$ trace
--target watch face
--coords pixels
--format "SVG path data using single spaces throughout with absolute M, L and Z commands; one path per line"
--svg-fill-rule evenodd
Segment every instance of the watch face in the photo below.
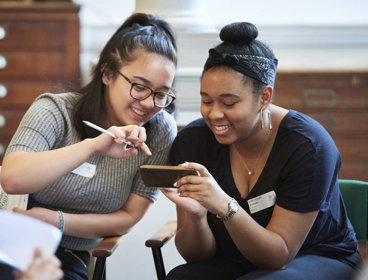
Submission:
M 232 212 L 236 212 L 238 209 L 238 202 L 236 200 L 232 200 L 230 203 L 230 209 Z

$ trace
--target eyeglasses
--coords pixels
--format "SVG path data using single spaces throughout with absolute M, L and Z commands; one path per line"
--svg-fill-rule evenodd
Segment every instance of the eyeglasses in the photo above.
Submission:
M 154 95 L 153 100 L 155 106 L 162 108 L 168 107 L 175 99 L 176 98 L 175 94 L 171 89 L 167 92 L 158 92 L 160 91 L 154 92 L 153 90 L 146 86 L 138 83 L 133 82 L 127 77 L 119 71 L 116 71 L 130 84 L 131 84 L 130 94 L 134 99 L 139 100 L 141 101 L 146 99 L 153 94 Z

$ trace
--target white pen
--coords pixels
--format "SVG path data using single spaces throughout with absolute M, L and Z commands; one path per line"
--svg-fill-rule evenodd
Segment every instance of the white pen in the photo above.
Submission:
M 83 123 L 90 127 L 95 129 L 110 136 L 114 138 L 117 138 L 116 135 L 111 132 L 109 132 L 109 131 L 102 128 L 88 121 L 84 121 L 83 119 Z M 122 140 L 122 142 L 130 146 L 133 146 L 131 142 L 130 141 Z

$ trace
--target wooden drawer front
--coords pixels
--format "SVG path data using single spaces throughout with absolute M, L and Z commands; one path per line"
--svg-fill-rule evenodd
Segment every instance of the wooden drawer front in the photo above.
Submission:
M 2 21 L 0 18 L 0 31 L 2 34 L 0 41 L 0 51 L 12 51 L 25 50 L 54 49 L 63 48 L 65 44 L 65 26 L 63 21 L 52 22 L 46 21 Z
M 367 172 L 368 168 L 368 164 L 366 160 L 366 162 L 355 162 L 357 161 L 348 162 L 344 161 L 342 165 L 342 167 L 338 175 L 339 179 L 351 179 L 353 178 L 357 180 L 368 181 L 368 176 Z
M 12 81 L 3 82 L 0 80 L 0 109 L 19 108 L 27 109 L 36 97 L 45 92 L 50 92 L 55 93 L 63 90 L 61 89 L 56 89 L 55 86 L 51 85 L 51 81 L 47 82 L 39 81 Z
M 11 138 L 15 132 L 25 112 L 24 110 L 1 110 L 0 115 L 0 137 L 1 139 L 6 138 Z
M 282 107 L 299 109 L 300 108 L 327 108 L 344 109 L 348 108 L 361 109 L 368 109 L 368 73 L 347 74 L 341 73 L 327 74 L 329 73 L 289 74 L 280 73 L 277 77 L 274 96 L 273 103 Z
M 273 103 L 282 107 L 289 108 L 294 108 L 297 110 L 300 108 L 327 108 L 344 109 L 348 108 L 359 109 L 368 109 L 368 87 L 344 88 L 315 88 L 299 85 L 292 88 L 288 88 L 281 86 L 275 89 Z
M 367 139 L 365 138 L 338 138 L 334 139 L 336 145 L 340 152 L 342 159 L 343 162 L 348 161 L 365 161 L 368 165 L 368 148 Z M 368 173 L 367 171 L 367 175 L 368 177 Z
M 353 112 L 346 111 L 342 112 L 325 110 L 313 110 L 305 109 L 300 111 L 308 115 L 316 120 L 323 125 L 333 138 L 340 137 L 364 137 L 368 138 L 368 110 L 364 111 L 351 111 Z
M 6 65 L 1 69 L 0 67 L 0 82 L 7 79 L 38 79 L 59 78 L 64 76 L 67 62 L 63 53 L 55 51 L 44 52 L 4 52 L 0 53 L 6 60 Z
M 340 152 L 342 160 L 342 164 L 341 169 L 339 173 L 339 178 L 344 179 L 354 179 L 359 180 L 368 181 L 368 149 L 367 138 L 339 138 L 335 139 L 336 146 L 337 146 Z

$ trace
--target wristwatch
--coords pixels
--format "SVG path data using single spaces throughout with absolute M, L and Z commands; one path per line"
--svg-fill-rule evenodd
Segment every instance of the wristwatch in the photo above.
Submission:
M 216 217 L 222 221 L 227 221 L 238 211 L 239 207 L 239 205 L 237 201 L 233 198 L 232 198 L 228 205 L 228 209 L 229 209 L 227 213 L 223 216 L 216 215 Z

